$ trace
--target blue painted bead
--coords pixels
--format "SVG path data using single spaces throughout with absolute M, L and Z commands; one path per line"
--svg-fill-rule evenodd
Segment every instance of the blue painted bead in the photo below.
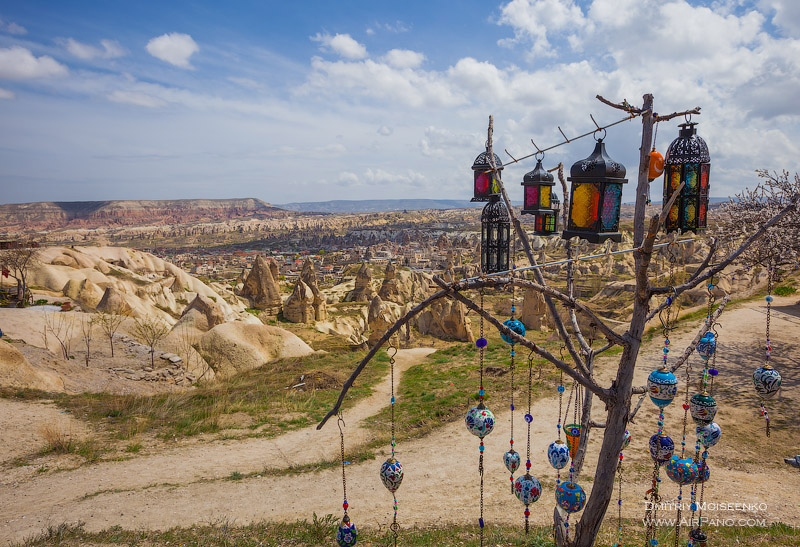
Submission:
M 718 370 L 713 368 L 711 369 L 709 369 L 709 374 L 712 376 L 717 376 L 718 374 Z
M 482 388 L 480 391 L 479 389 L 479 393 L 478 391 L 479 396 L 483 397 L 485 394 L 485 392 Z
M 515 410 L 515 407 L 513 403 L 510 406 L 510 408 L 512 411 Z
M 393 397 L 395 396 L 391 397 L 391 404 L 395 404 L 395 397 Z
M 478 338 L 475 343 L 478 348 L 482 348 L 486 347 L 487 343 L 488 343 L 486 339 L 484 338 Z
M 527 423 L 531 423 L 533 420 L 533 418 L 531 414 L 525 414 L 525 416 L 524 418 Z
M 515 356 L 515 351 L 512 350 L 510 353 L 511 356 Z
M 559 385 L 558 388 L 559 393 L 563 393 L 565 391 L 565 387 L 563 385 Z
M 692 503 L 691 506 L 691 510 L 696 512 L 698 507 L 696 503 Z
M 773 297 L 769 295 L 764 299 L 768 302 L 772 302 L 773 301 Z
M 481 518 L 479 518 L 479 524 L 480 528 L 484 528 L 484 520 Z

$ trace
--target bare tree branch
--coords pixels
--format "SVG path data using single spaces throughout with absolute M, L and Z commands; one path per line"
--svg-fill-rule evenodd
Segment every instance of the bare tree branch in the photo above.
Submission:
M 646 388 L 639 388 L 634 388 L 633 393 L 639 393 L 639 390 L 641 389 L 641 395 L 638 402 L 636 406 L 630 414 L 628 420 L 631 423 L 635 423 L 634 419 L 647 395 L 647 391 Z
M 596 98 L 603 103 L 613 108 L 621 110 L 630 113 L 634 113 L 640 114 L 644 111 L 637 107 L 628 104 L 626 100 L 623 100 L 623 103 L 614 103 L 605 98 L 598 94 Z
M 655 115 L 655 121 L 659 122 L 666 121 L 670 120 L 677 117 L 694 114 L 701 114 L 701 107 L 698 106 L 690 110 L 683 111 L 679 112 L 674 112 L 670 114 L 664 115 Z

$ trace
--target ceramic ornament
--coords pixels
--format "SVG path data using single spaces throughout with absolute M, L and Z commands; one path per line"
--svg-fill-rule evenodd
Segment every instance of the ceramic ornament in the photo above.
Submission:
M 517 478 L 514 483 L 514 492 L 516 496 L 523 504 L 528 505 L 537 501 L 541 495 L 541 485 L 538 479 L 527 473 L 526 474 Z
M 704 483 L 709 480 L 710 476 L 710 469 L 707 462 L 703 460 L 703 461 L 696 462 L 697 472 L 697 483 L 700 484 Z
M 650 438 L 649 445 L 650 452 L 652 459 L 662 465 L 668 461 L 669 461 L 672 456 L 675 447 L 672 439 L 665 434 L 663 433 L 654 435 Z
M 702 426 L 698 426 L 696 431 L 698 438 L 703 446 L 707 448 L 711 447 L 717 444 L 721 436 L 721 428 L 715 421 Z
M 481 439 L 492 432 L 495 420 L 492 412 L 481 402 L 479 405 L 470 409 L 465 418 L 465 424 L 468 431 Z
M 631 440 L 631 436 L 630 432 L 626 429 L 624 434 L 623 445 L 622 443 L 621 451 L 625 450 L 629 445 Z
M 337 531 L 336 538 L 337 542 L 340 547 L 351 547 L 356 545 L 358 534 L 355 525 L 350 520 L 346 513 Z
M 579 443 L 580 435 L 580 425 L 576 424 L 569 424 L 564 427 L 565 434 L 569 448 L 569 453 L 571 458 L 574 459 L 576 455 Z
M 689 542 L 690 547 L 707 547 L 707 535 L 699 528 L 695 528 L 690 531 L 689 535 L 690 543 Z
M 570 458 L 570 451 L 567 445 L 562 440 L 557 440 L 550 444 L 547 452 L 548 460 L 551 466 L 556 469 L 562 469 L 568 465 Z
M 669 371 L 665 366 L 660 369 L 655 370 L 648 375 L 647 387 L 650 398 L 653 403 L 660 408 L 668 406 L 673 400 L 677 393 L 677 379 L 673 373 Z
M 573 513 L 581 510 L 585 504 L 586 500 L 585 490 L 576 483 L 568 481 L 562 483 L 556 488 L 555 495 L 557 503 L 566 513 Z
M 702 358 L 706 360 L 710 358 L 714 354 L 716 347 L 716 341 L 715 336 L 713 332 L 707 332 L 701 339 L 698 343 L 696 347 L 696 351 Z
M 757 369 L 753 374 L 753 380 L 755 389 L 759 397 L 765 400 L 774 396 L 780 388 L 782 379 L 780 373 L 770 365 L 766 365 Z
M 512 449 L 504 453 L 504 462 L 505 466 L 512 475 L 520 466 L 521 460 L 520 454 Z
M 384 485 L 390 492 L 395 493 L 399 488 L 402 482 L 404 474 L 402 464 L 394 458 L 388 458 L 383 464 L 380 471 L 380 478 Z
M 691 458 L 682 458 L 678 456 L 672 456 L 666 466 L 666 471 L 669 478 L 681 486 L 695 482 L 698 470 L 697 465 Z
M 524 337 L 526 332 L 524 324 L 520 321 L 515 319 L 508 319 L 503 324 L 511 330 L 517 334 Z M 501 337 L 506 343 L 513 344 L 517 343 L 512 338 L 502 333 Z
M 706 392 L 702 392 L 704 393 L 692 395 L 690 402 L 690 412 L 692 417 L 698 426 L 702 426 L 712 422 L 717 412 L 717 404 L 714 398 Z

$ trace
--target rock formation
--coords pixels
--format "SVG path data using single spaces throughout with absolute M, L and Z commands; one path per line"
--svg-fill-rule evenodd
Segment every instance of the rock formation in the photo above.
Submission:
M 98 312 L 113 313 L 125 315 L 131 314 L 132 310 L 131 305 L 127 302 L 125 294 L 113 287 L 107 287 L 99 303 L 97 304 L 96 309 Z
M 272 266 L 262 256 L 258 256 L 255 261 L 254 265 L 247 277 L 240 295 L 249 299 L 253 308 L 269 311 L 271 313 L 280 309 L 282 301 L 279 288 L 272 272 Z
M 198 294 L 191 303 L 184 310 L 178 323 L 183 324 L 191 323 L 194 327 L 203 332 L 205 332 L 216 326 L 224 323 L 225 319 L 224 315 L 217 304 L 209 298 Z
M 396 265 L 392 262 L 387 264 L 384 275 L 384 279 L 378 293 L 378 295 L 382 300 L 394 302 L 401 305 L 405 303 L 405 300 L 401 292 L 397 276 L 397 270 Z
M 456 340 L 470 342 L 474 341 L 474 336 L 470 327 L 470 321 L 466 316 L 466 309 L 460 302 L 441 300 L 437 300 L 428 308 L 419 314 L 417 321 L 417 327 L 422 334 L 429 334 L 437 338 L 448 340 Z
M 389 327 L 394 323 L 395 319 L 390 306 L 382 301 L 381 296 L 377 295 L 372 300 L 369 307 L 368 316 L 368 328 L 371 330 L 368 338 L 368 344 L 372 346 L 383 336 Z
M 12 345 L 0 339 L 0 386 L 4 387 L 37 389 L 56 392 L 65 391 L 62 383 L 54 372 L 44 371 L 34 368 L 22 354 Z
M 317 321 L 323 321 L 327 319 L 327 313 L 326 298 L 319 289 L 317 282 L 317 275 L 313 263 L 309 258 L 304 263 L 300 278 L 312 291 L 314 296 L 313 301 L 314 315 L 313 319 Z
M 371 284 L 372 279 L 370 270 L 367 263 L 363 263 L 356 276 L 354 289 L 347 294 L 344 299 L 345 302 L 370 302 L 375 294 Z
M 299 278 L 292 293 L 283 304 L 283 315 L 286 320 L 296 323 L 313 323 L 315 320 L 314 299 L 314 294 L 312 290 L 302 279 Z
M 528 330 L 546 330 L 550 327 L 549 312 L 543 296 L 540 292 L 529 288 L 524 292 L 522 310 L 519 318 Z
M 278 327 L 259 324 L 247 324 L 240 322 L 229 322 L 215 327 L 203 335 L 198 345 L 198 352 L 220 378 L 229 377 L 235 374 L 256 368 L 280 358 L 301 357 L 314 353 L 312 349 L 296 335 Z

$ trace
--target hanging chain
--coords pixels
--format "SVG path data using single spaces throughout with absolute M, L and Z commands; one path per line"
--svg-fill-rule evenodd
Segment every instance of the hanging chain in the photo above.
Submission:
M 480 486 L 480 515 L 479 519 L 480 539 L 480 546 L 484 547 L 484 460 L 484 445 L 481 437 L 480 446 L 479 464 Z M 479 406 L 483 406 L 484 392 L 484 349 L 485 345 L 482 345 L 479 351 L 480 381 L 479 398 Z M 481 314 L 480 325 L 480 338 L 484 340 L 484 318 Z M 480 309 L 484 310 L 484 292 L 481 288 L 480 295 Z
M 561 419 L 562 412 L 563 394 L 565 390 L 563 383 L 563 371 L 560 371 L 560 376 L 558 390 L 558 404 L 559 402 L 558 418 L 557 433 L 559 442 L 561 440 L 562 426 L 562 417 Z
M 345 457 L 344 436 L 343 429 L 345 425 L 342 412 L 340 410 L 337 423 L 340 433 L 341 462 L 342 470 L 343 498 L 344 520 L 347 520 L 347 512 L 349 505 L 347 500 L 346 485 L 346 477 L 345 468 L 346 464 Z
M 512 342 L 510 352 L 510 409 L 511 413 L 510 418 L 510 451 L 514 452 L 514 395 L 515 387 L 514 383 L 515 361 L 515 346 Z M 512 240 L 512 287 L 511 318 L 512 322 L 515 318 L 516 304 L 516 291 L 513 282 L 515 275 L 516 265 L 515 261 L 516 257 L 516 236 Z M 511 492 L 514 493 L 514 481 L 513 472 L 510 473 Z
M 767 304 L 766 319 L 766 333 L 765 356 L 765 368 L 770 367 L 771 347 L 770 333 L 771 319 L 771 310 L 773 285 L 774 267 L 770 266 L 768 269 L 768 276 L 767 295 L 766 300 Z M 766 436 L 770 438 L 770 418 L 764 401 L 762 398 L 760 405 L 761 414 L 764 416 L 766 425 Z
M 530 458 L 531 450 L 531 424 L 533 420 L 531 412 L 532 406 L 533 353 L 530 353 L 528 360 L 528 376 L 527 411 L 525 419 L 527 425 L 526 461 L 526 474 L 529 474 L 532 466 Z M 525 531 L 527 535 L 529 532 L 529 519 L 530 513 L 529 508 L 529 504 L 525 503 L 526 508 L 524 512 L 525 520 Z
M 394 379 L 395 365 L 395 357 L 398 350 L 391 342 L 387 350 L 390 356 L 390 364 L 391 414 L 391 432 L 392 436 L 391 443 L 391 459 L 395 460 L 396 444 L 396 430 L 395 407 L 396 398 L 395 395 L 395 383 Z M 393 521 L 390 527 L 393 537 L 393 546 L 397 547 L 397 542 L 399 530 L 399 525 L 397 521 L 398 509 L 398 504 L 396 496 L 396 492 L 393 492 Z

